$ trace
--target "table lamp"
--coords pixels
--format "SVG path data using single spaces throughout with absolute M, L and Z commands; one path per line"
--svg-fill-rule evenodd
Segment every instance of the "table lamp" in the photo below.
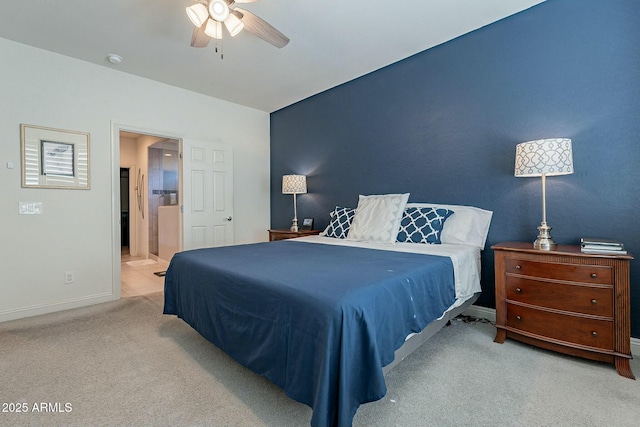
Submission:
M 290 230 L 294 232 L 299 232 L 297 217 L 296 198 L 296 194 L 302 194 L 307 193 L 306 176 L 302 175 L 284 175 L 282 181 L 282 194 L 293 194 L 294 216 Z
M 546 223 L 546 177 L 573 174 L 573 163 L 571 139 L 564 138 L 544 139 L 520 143 L 516 146 L 515 167 L 515 177 L 542 177 L 542 222 L 538 228 L 539 234 L 534 243 L 534 249 L 549 250 L 555 249 L 557 245 L 553 240 L 550 234 L 551 227 Z

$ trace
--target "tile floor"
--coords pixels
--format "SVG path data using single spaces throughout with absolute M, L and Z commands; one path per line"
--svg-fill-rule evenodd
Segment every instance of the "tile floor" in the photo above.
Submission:
M 128 248 L 123 248 L 121 256 L 121 298 L 143 295 L 156 292 L 160 292 L 164 290 L 164 277 L 157 276 L 153 273 L 167 270 L 168 262 L 161 260 L 156 261 L 150 260 L 146 260 L 142 257 L 134 257 L 129 254 Z

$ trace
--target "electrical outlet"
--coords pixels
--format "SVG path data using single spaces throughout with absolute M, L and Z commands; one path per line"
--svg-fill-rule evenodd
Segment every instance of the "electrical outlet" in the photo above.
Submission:
M 75 275 L 74 271 L 66 271 L 64 274 L 64 280 L 65 284 L 70 284 L 75 282 Z

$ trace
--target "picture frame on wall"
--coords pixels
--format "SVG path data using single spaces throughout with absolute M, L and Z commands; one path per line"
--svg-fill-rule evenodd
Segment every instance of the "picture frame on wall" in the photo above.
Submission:
M 90 133 L 58 129 L 31 125 L 21 124 L 22 188 L 90 189 Z

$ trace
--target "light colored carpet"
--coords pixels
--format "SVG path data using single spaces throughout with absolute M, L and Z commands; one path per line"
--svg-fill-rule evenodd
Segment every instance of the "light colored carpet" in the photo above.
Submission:
M 158 293 L 42 316 L 0 323 L 0 426 L 308 426 L 311 415 L 309 408 L 286 397 L 281 390 L 236 363 L 177 318 L 162 315 L 162 294 Z M 495 330 L 491 324 L 454 321 L 387 375 L 388 395 L 379 401 L 361 406 L 354 420 L 354 426 L 635 426 L 640 422 L 640 382 L 620 377 L 611 366 L 556 354 L 511 341 L 501 345 L 492 342 Z M 12 404 L 27 405 L 27 413 L 3 412 Z M 636 375 L 640 375 L 640 363 L 634 359 L 632 366 Z M 42 405 L 56 412 L 34 412 Z

